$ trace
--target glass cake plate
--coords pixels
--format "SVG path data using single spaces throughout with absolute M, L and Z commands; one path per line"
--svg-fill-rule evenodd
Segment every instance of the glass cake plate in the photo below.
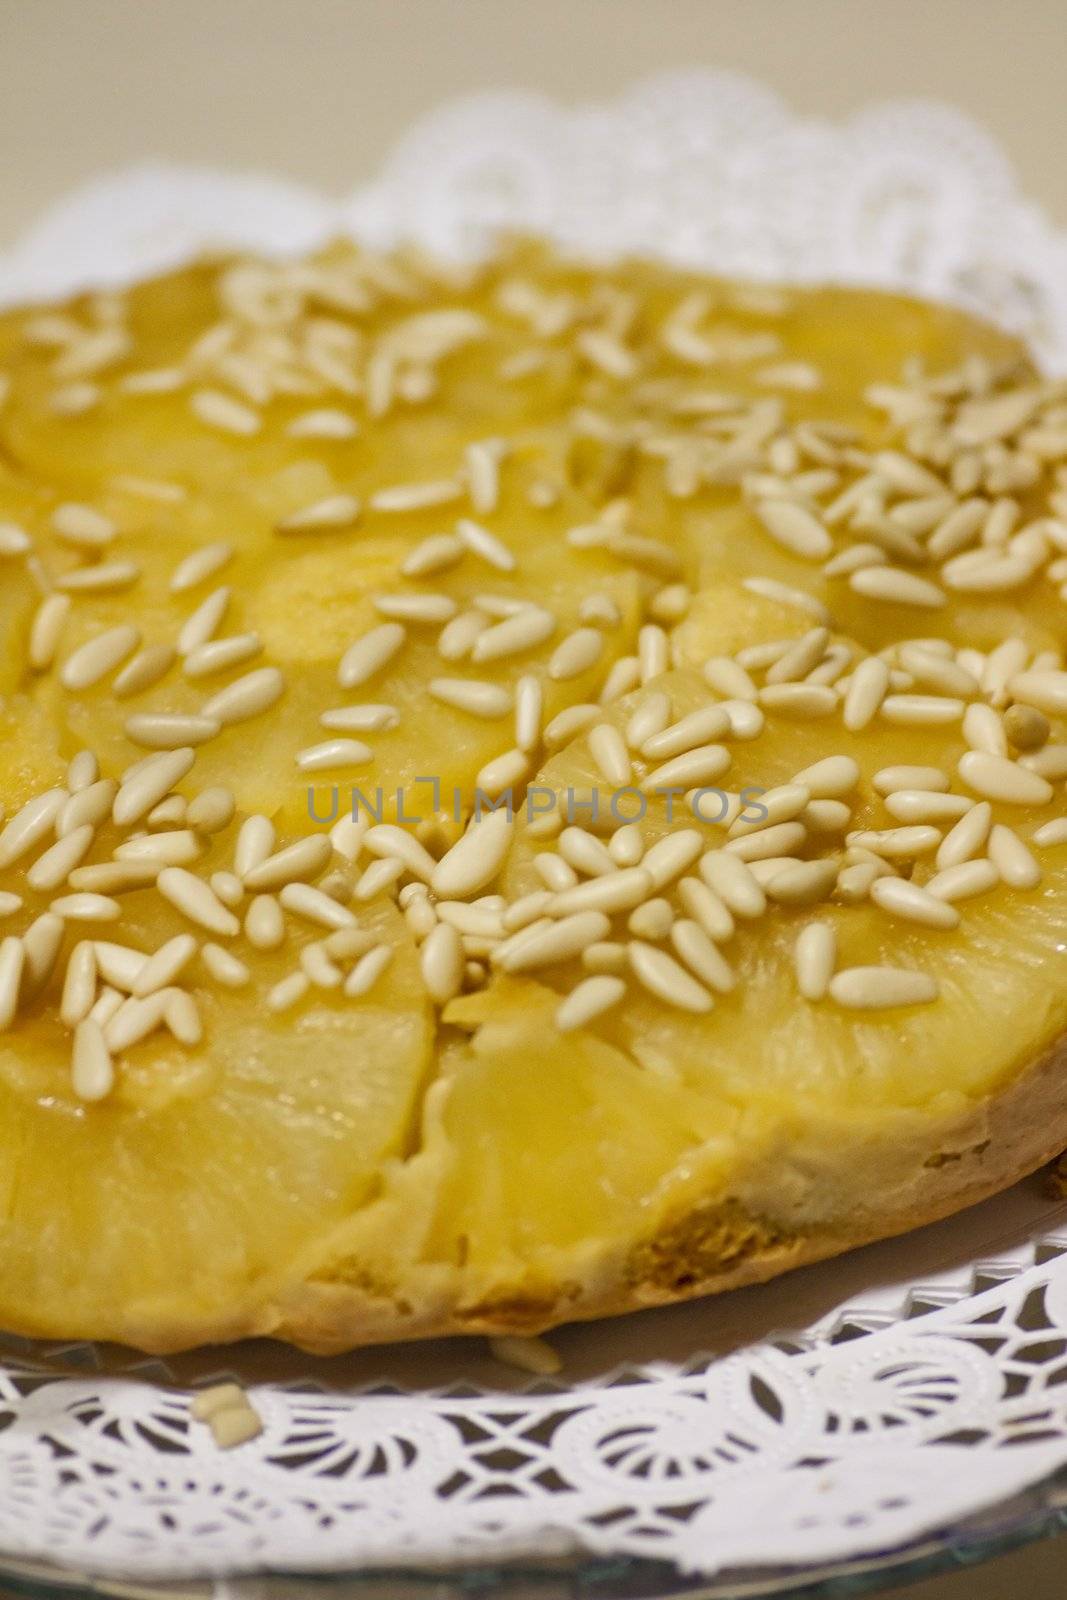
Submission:
M 305 1595 L 585 1597 L 840 1595 L 870 1591 L 1060 1531 L 1067 1491 L 1067 1208 L 1037 1176 L 998 1198 L 932 1227 L 719 1299 L 564 1330 L 553 1339 L 565 1362 L 560 1379 L 536 1382 L 493 1363 L 483 1344 L 450 1341 L 318 1361 L 266 1343 L 204 1350 L 165 1362 L 113 1348 L 0 1340 L 0 1565 L 8 1593 L 299 1600 Z M 344 230 L 379 245 L 410 236 L 446 254 L 476 253 L 500 229 L 537 230 L 594 256 L 639 252 L 742 277 L 886 285 L 964 304 L 1025 333 L 1048 370 L 1067 372 L 1067 239 L 1018 193 L 1007 160 L 985 133 L 948 108 L 919 102 L 872 107 L 841 126 L 796 119 L 760 85 L 733 75 L 683 73 L 640 84 L 616 104 L 564 110 L 534 95 L 490 94 L 444 107 L 413 130 L 376 180 L 340 203 L 268 178 L 151 165 L 99 180 L 54 209 L 0 261 L 0 299 L 8 303 L 128 282 L 220 245 L 300 252 Z M 260 1439 L 225 1454 L 188 1417 L 189 1386 L 229 1376 L 245 1384 L 266 1424 Z

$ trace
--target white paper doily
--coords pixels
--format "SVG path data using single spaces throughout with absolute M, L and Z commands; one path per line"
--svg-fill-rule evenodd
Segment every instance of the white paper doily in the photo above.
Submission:
M 1067 1463 L 1067 1208 L 1043 1199 L 1036 1181 L 949 1222 L 755 1289 L 688 1307 L 563 1332 L 566 1383 L 523 1387 L 472 1347 L 446 1345 L 317 1363 L 271 1347 L 208 1352 L 164 1365 L 85 1347 L 46 1351 L 8 1340 L 0 1351 L 0 1552 L 91 1571 L 152 1578 L 274 1570 L 348 1570 L 442 1561 L 460 1564 L 569 1549 L 642 1555 L 701 1572 L 822 1562 L 900 1546 L 1004 1499 Z M 966 303 L 1026 333 L 1051 370 L 1067 371 L 1067 239 L 1018 194 L 1005 157 L 982 131 L 950 109 L 918 103 L 876 106 L 841 126 L 797 120 L 766 90 L 737 76 L 687 73 L 645 82 L 616 104 L 567 112 L 531 94 L 489 94 L 442 109 L 408 135 L 378 180 L 340 204 L 275 180 L 150 165 L 96 182 L 51 212 L 0 264 L 2 302 L 123 283 L 217 245 L 300 251 L 344 230 L 379 243 L 412 236 L 441 251 L 471 252 L 499 228 L 535 229 L 589 253 L 643 252 L 738 275 L 889 285 Z M 188 1417 L 186 1383 L 229 1371 L 251 1385 L 267 1429 L 260 1440 L 223 1455 Z

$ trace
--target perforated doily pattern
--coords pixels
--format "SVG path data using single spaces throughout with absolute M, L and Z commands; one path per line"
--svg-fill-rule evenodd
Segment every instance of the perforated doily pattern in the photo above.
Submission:
M 92 1570 L 150 1577 L 463 1560 L 577 1547 L 658 1557 L 695 1570 L 826 1560 L 898 1545 L 1008 1496 L 1067 1462 L 1067 1217 L 1026 1191 L 915 1237 L 719 1302 L 564 1335 L 570 1382 L 521 1390 L 481 1365 L 475 1381 L 455 1382 L 455 1357 L 430 1351 L 339 1381 L 337 1366 L 288 1360 L 283 1380 L 255 1382 L 259 1356 L 242 1351 L 224 1359 L 248 1383 L 266 1424 L 262 1438 L 224 1455 L 188 1416 L 187 1368 L 115 1358 L 85 1346 L 56 1355 L 8 1341 L 0 1368 L 0 1550 Z M 945 107 L 877 106 L 842 126 L 797 121 L 763 88 L 730 75 L 683 74 L 641 85 L 615 105 L 566 112 L 533 95 L 488 95 L 443 109 L 409 135 L 377 181 L 341 204 L 266 178 L 149 167 L 99 181 L 59 207 L 0 262 L 0 299 L 44 298 L 90 284 L 114 286 L 215 245 L 301 251 L 345 229 L 378 243 L 411 236 L 441 251 L 476 252 L 498 228 L 536 229 L 587 253 L 645 252 L 731 274 L 889 285 L 964 302 L 1026 332 L 1051 369 L 1067 371 L 1067 240 L 1017 194 L 1008 164 L 984 133 Z M 787 1338 L 768 1330 L 806 1323 Z
M 1064 1238 L 1003 1253 L 985 1269 L 986 1287 L 975 1290 L 975 1278 L 911 1291 L 880 1331 L 866 1331 L 863 1306 L 836 1309 L 822 1332 L 761 1340 L 720 1358 L 630 1361 L 591 1381 L 509 1393 L 467 1383 L 416 1392 L 382 1381 L 335 1388 L 308 1362 L 305 1376 L 251 1387 L 266 1428 L 256 1443 L 223 1455 L 189 1416 L 187 1391 L 164 1382 L 106 1372 L 64 1376 L 55 1355 L 8 1353 L 0 1378 L 0 1547 L 13 1556 L 42 1556 L 94 1570 L 161 1576 L 289 1567 L 310 1570 L 476 1558 L 565 1547 L 669 1557 L 685 1570 L 822 1561 L 904 1542 L 926 1528 L 951 1523 L 1043 1476 L 1067 1460 L 1062 1384 L 1067 1374 L 1067 1225 Z M 64 1364 L 97 1362 L 91 1346 L 64 1352 Z M 240 1351 L 229 1369 L 248 1378 Z

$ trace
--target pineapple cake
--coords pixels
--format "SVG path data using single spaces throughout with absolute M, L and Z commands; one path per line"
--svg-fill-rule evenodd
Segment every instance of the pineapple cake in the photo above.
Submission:
M 1067 384 L 1042 377 L 1019 342 L 959 311 L 877 292 L 717 282 L 648 262 L 596 268 L 519 240 L 469 269 L 339 244 L 306 261 L 207 260 L 148 283 L 0 316 L 0 1326 L 30 1336 L 119 1340 L 154 1352 L 265 1334 L 320 1352 L 446 1332 L 513 1336 L 749 1283 L 947 1214 L 1011 1183 L 1067 1146 Z

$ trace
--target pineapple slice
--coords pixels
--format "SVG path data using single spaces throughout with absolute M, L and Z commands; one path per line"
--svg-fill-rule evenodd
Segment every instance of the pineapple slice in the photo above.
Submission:
M 125 592 L 88 598 L 79 605 L 64 629 L 58 668 L 36 690 L 64 731 L 70 754 L 82 745 L 95 750 L 107 775 L 119 772 L 135 752 L 128 730 L 148 716 L 196 716 L 233 683 L 265 670 L 275 677 L 281 692 L 271 710 L 271 733 L 254 762 L 242 765 L 241 753 L 258 721 L 237 720 L 203 748 L 198 769 L 203 782 L 229 783 L 244 809 L 265 811 L 293 830 L 346 809 L 356 788 L 379 817 L 423 815 L 467 805 L 481 769 L 511 744 L 515 683 L 531 673 L 542 679 L 546 716 L 596 696 L 612 664 L 632 648 L 639 624 L 639 580 L 604 553 L 572 551 L 561 539 L 539 542 L 547 530 L 526 507 L 511 518 L 519 570 L 500 573 L 471 553 L 447 572 L 423 581 L 403 575 L 404 560 L 429 536 L 361 533 L 355 538 L 302 535 L 286 559 L 272 558 L 272 531 L 250 540 L 217 575 L 188 596 L 168 589 L 174 552 L 147 533 L 122 541 L 144 574 L 136 616 L 143 647 L 173 646 L 204 600 L 227 590 L 225 635 L 247 641 L 248 654 L 207 674 L 176 657 L 158 682 L 133 695 L 114 694 L 115 671 L 77 693 L 63 683 L 64 664 L 93 638 L 128 625 L 131 605 Z M 436 644 L 451 617 L 467 614 L 486 629 L 535 594 L 549 629 L 529 646 L 484 664 L 446 658 Z M 402 648 L 358 685 L 339 682 L 346 652 L 389 620 L 375 603 L 382 596 L 442 605 L 445 617 L 405 622 Z M 556 677 L 551 666 L 556 649 L 580 629 L 591 635 L 592 657 L 579 671 Z M 609 607 L 609 620 L 593 633 L 582 621 L 582 600 L 592 590 Z M 301 755 L 343 739 L 357 741 L 354 756 L 343 746 L 336 760 L 301 768 Z M 466 683 L 493 686 L 488 714 L 456 702 Z M 359 706 L 385 707 L 379 721 L 359 722 Z
M 24 675 L 28 651 L 30 630 L 35 610 L 42 597 L 25 568 L 21 566 L 10 572 L 0 567 L 0 670 L 0 693 L 9 694 L 17 688 Z M 6 567 L 13 566 L 8 561 Z
M 178 645 L 191 614 L 220 587 L 231 597 L 216 631 L 241 640 L 233 664 L 184 672 L 178 660 L 142 690 L 114 694 L 115 670 L 73 695 L 57 674 L 38 688 L 74 750 L 87 744 L 110 775 L 130 762 L 130 721 L 193 716 L 249 672 L 281 673 L 277 703 L 264 683 L 274 725 L 257 762 L 234 774 L 249 731 L 244 721 L 228 726 L 201 758 L 202 777 L 232 783 L 239 802 L 293 828 L 343 809 L 356 789 L 380 817 L 466 809 L 478 775 L 500 750 L 517 679 L 542 675 L 547 715 L 597 693 L 614 661 L 634 647 L 641 590 L 640 574 L 604 550 L 568 547 L 567 529 L 592 522 L 596 506 L 561 476 L 561 450 L 539 415 L 564 397 L 559 384 L 539 383 L 540 400 L 493 380 L 495 365 L 522 344 L 515 329 L 489 325 L 478 279 L 445 311 L 419 309 L 429 290 L 412 269 L 386 276 L 345 258 L 347 294 L 369 307 L 370 328 L 396 352 L 397 399 L 380 419 L 363 417 L 363 382 L 352 375 L 340 395 L 329 395 L 329 374 L 350 369 L 367 336 L 335 317 L 311 317 L 269 412 L 250 437 L 201 413 L 203 394 L 229 385 L 230 407 L 250 404 L 238 381 L 254 363 L 245 345 L 270 336 L 254 326 L 211 355 L 218 302 L 230 306 L 229 275 L 197 268 L 139 287 L 127 297 L 123 347 L 94 384 L 99 398 L 83 412 L 56 405 L 76 385 L 56 383 L 71 350 L 41 339 L 40 318 L 8 318 L 14 400 L 0 422 L 11 456 L 38 487 L 36 505 L 21 516 L 63 581 L 85 575 L 86 562 L 129 569 L 113 586 L 78 592 L 57 665 L 96 636 L 129 624 L 132 587 L 142 645 L 155 653 Z M 552 617 L 533 645 L 472 663 L 470 645 L 438 652 L 435 639 L 453 613 L 486 627 L 535 596 Z M 406 622 L 406 647 L 364 681 L 338 683 L 339 667 L 351 645 L 385 620 L 375 601 L 417 602 L 424 595 L 432 612 Z M 556 649 L 583 625 L 582 601 L 591 591 L 603 608 L 587 666 L 563 673 L 550 668 Z M 73 503 L 103 516 L 116 534 L 98 547 L 70 537 L 60 524 Z M 210 577 L 173 593 L 172 580 L 207 547 L 227 553 Z M 490 683 L 501 708 L 491 717 L 457 704 L 467 680 Z M 91 347 L 104 311 L 90 298 L 68 313 Z M 495 475 L 502 454 L 510 469 L 498 489 L 465 483 L 472 473 Z M 427 405 L 445 376 L 453 387 L 448 408 Z M 359 706 L 384 707 L 380 724 L 361 725 Z M 403 500 L 411 485 L 432 490 L 427 505 Z M 187 379 L 172 393 L 166 378 L 185 362 Z M 326 277 L 311 292 L 309 311 L 332 284 Z M 431 381 L 425 395 L 410 387 L 412 374 Z M 435 544 L 460 548 L 439 562 Z
M 677 929 L 692 926 L 692 885 L 704 883 L 695 861 L 661 888 L 672 928 L 642 938 L 706 987 L 706 1011 L 651 993 L 624 963 L 624 998 L 578 1029 L 559 1032 L 560 999 L 596 971 L 619 971 L 609 952 L 631 946 L 626 912 L 616 913 L 585 958 L 535 963 L 447 1006 L 444 1020 L 471 1037 L 444 1052 L 439 1092 L 411 1173 L 391 1176 L 383 1197 L 344 1231 L 347 1259 L 317 1272 L 316 1339 L 328 1348 L 352 1291 L 352 1259 L 369 1264 L 381 1303 L 401 1294 L 414 1307 L 447 1295 L 449 1327 L 541 1329 L 561 1320 L 728 1286 L 913 1224 L 987 1192 L 1051 1155 L 1062 1141 L 1056 1045 L 1067 1027 L 1067 987 L 1050 975 L 1067 905 L 1067 846 L 1033 847 L 1043 872 L 1041 885 L 1022 889 L 1000 880 L 973 899 L 938 902 L 962 913 L 957 928 L 929 927 L 829 888 L 816 906 L 770 901 L 768 911 L 714 942 L 716 987 L 678 951 Z M 876 774 L 904 765 L 953 770 L 965 744 L 945 730 L 873 726 L 852 734 L 835 724 L 770 720 L 763 736 L 735 746 L 729 784 L 778 789 L 800 771 L 840 754 L 857 763 L 857 782 L 848 786 L 849 833 L 899 827 L 876 788 Z M 873 967 L 923 974 L 937 986 L 937 1002 L 862 1011 L 799 995 L 794 959 L 798 941 L 814 923 L 833 932 L 838 969 Z M 606 713 L 605 724 L 622 731 L 651 696 L 666 695 L 675 721 L 714 703 L 698 675 L 680 671 L 656 680 Z M 607 816 L 609 791 L 584 735 L 549 761 L 536 781 L 561 797 L 600 791 Z M 700 851 L 722 853 L 728 831 L 679 815 L 668 823 L 665 800 L 651 800 L 642 829 L 646 857 L 662 840 L 695 830 Z M 511 904 L 542 887 L 535 860 L 558 851 L 522 824 L 504 886 Z M 993 806 L 994 824 L 1028 838 L 1065 809 L 1061 795 L 1053 807 Z M 922 886 L 938 873 L 925 851 L 884 869 L 894 883 Z M 843 836 L 810 836 L 803 858 L 846 860 Z M 398 1210 L 405 1216 L 411 1260 L 388 1262 Z
M 607 1012 L 594 1026 L 659 1073 L 708 1076 L 726 1098 L 765 1099 L 770 1109 L 783 1097 L 854 1102 L 857 1112 L 936 1103 L 943 1094 L 981 1095 L 1039 1053 L 1067 1023 L 1067 995 L 1053 982 L 1034 1005 L 1032 967 L 1058 942 L 1053 932 L 1067 891 L 1067 849 L 1034 847 L 1043 872 L 1040 885 L 1014 887 L 1002 880 L 973 900 L 954 902 L 961 915 L 957 928 L 930 927 L 884 912 L 865 899 L 854 905 L 832 888 L 809 906 L 769 900 L 769 920 L 735 917 L 733 934 L 719 942 L 737 971 L 738 983 L 726 992 L 713 989 L 714 1007 L 690 1020 L 633 984 L 625 1005 Z M 862 835 L 915 826 L 880 793 L 887 769 L 914 767 L 950 776 L 958 800 L 982 804 L 955 772 L 968 747 L 956 728 L 891 726 L 878 719 L 857 733 L 842 728 L 840 719 L 794 720 L 770 714 L 759 738 L 724 742 L 734 761 L 720 781 L 724 791 L 776 792 L 819 762 L 842 755 L 857 764 L 858 778 L 840 802 L 850 809 L 847 827 L 813 831 L 789 851 L 806 860 L 828 859 L 847 871 L 847 838 L 857 834 L 857 858 L 865 850 Z M 841 1009 L 799 1001 L 791 953 L 804 926 L 825 918 L 836 931 L 839 967 L 892 963 L 928 973 L 942 985 L 939 1004 L 873 1013 L 862 1025 Z M 600 837 L 611 838 L 610 794 L 584 735 L 550 759 L 535 781 L 581 807 L 597 789 L 605 826 Z M 670 801 L 650 795 L 642 830 L 646 853 L 667 835 L 696 834 L 703 851 L 721 849 L 742 836 L 725 823 L 703 823 L 680 791 Z M 674 722 L 719 703 L 697 673 L 669 673 L 606 712 L 605 724 L 623 730 L 634 712 L 655 693 L 668 696 Z M 508 896 L 518 898 L 542 884 L 535 859 L 558 853 L 555 841 L 540 842 L 523 825 L 508 870 Z M 1046 805 L 992 804 L 992 826 L 1010 828 L 1026 840 L 1066 810 L 1060 795 Z M 886 863 L 897 863 L 895 878 L 921 886 L 941 873 L 928 839 L 915 840 L 915 854 L 894 854 L 910 841 L 885 839 Z M 566 963 L 537 975 L 564 990 L 583 969 Z M 697 869 L 692 864 L 662 891 L 680 917 L 687 914 L 676 885 Z M 769 1030 L 769 1045 L 744 1043 L 758 1017 Z M 714 817 L 721 806 L 710 790 L 697 810 Z M 635 810 L 636 794 L 619 792 L 619 810 Z M 957 818 L 952 812 L 935 826 L 947 834 Z M 621 914 L 612 931 L 629 940 Z M 987 1017 L 981 1030 L 973 1025 L 980 1009 Z M 666 934 L 652 942 L 673 950 Z M 769 1018 L 781 1015 L 780 1038 Z M 763 828 L 743 835 L 756 842 Z
M 14 912 L 4 903 L 0 929 L 10 943 L 22 937 L 44 965 L 36 976 L 25 970 L 19 1016 L 0 1041 L 0 1143 L 4 1147 L 3 1248 L 0 1252 L 0 1322 L 37 1336 L 115 1338 L 160 1352 L 210 1340 L 273 1332 L 279 1318 L 273 1302 L 284 1293 L 310 1240 L 359 1209 L 373 1192 L 382 1166 L 407 1148 L 432 1056 L 433 1028 L 410 934 L 392 903 L 376 897 L 352 917 L 330 899 L 345 926 L 336 936 L 301 913 L 289 913 L 280 948 L 250 939 L 247 899 L 232 933 L 207 930 L 152 887 L 117 890 L 119 899 L 74 905 L 78 872 L 57 904 L 21 860 L 0 873 L 3 893 L 23 900 Z M 102 1100 L 72 1075 L 67 973 L 77 947 L 99 950 L 93 987 L 104 1037 L 130 986 L 128 965 L 177 941 L 189 948 L 166 993 L 184 998 L 185 1014 L 111 1050 L 115 1084 Z M 205 880 L 231 867 L 239 819 L 212 839 L 201 837 L 196 868 Z M 387 964 L 363 994 L 340 987 L 362 954 Z M 128 831 L 103 824 L 88 872 L 107 867 L 109 851 Z M 39 773 L 49 770 L 47 746 L 33 750 Z M 58 924 L 58 941 L 49 942 L 46 923 Z
M 123 1094 L 105 1109 L 79 1107 L 57 1087 L 65 1078 L 70 1044 L 56 1027 L 30 1039 L 16 1032 L 0 1054 L 0 1102 L 4 1152 L 4 1248 L 0 1262 L 0 1318 L 34 1336 L 114 1338 L 157 1352 L 220 1339 L 275 1332 L 271 1300 L 282 1292 L 308 1239 L 367 1201 L 382 1161 L 403 1148 L 429 1057 L 430 1031 L 412 996 L 405 1005 L 310 1003 L 296 1024 L 265 1026 L 259 994 L 203 1006 L 211 1050 L 196 1054 L 174 1041 L 144 1044 L 131 1062 Z
M 742 1282 L 939 1214 L 1006 1183 L 1064 1142 L 1053 1049 L 1067 1022 L 1067 987 L 1047 978 L 1067 895 L 1061 615 L 1067 580 L 1067 442 L 1062 389 L 1037 379 L 1019 343 L 958 313 L 886 295 L 717 284 L 648 263 L 594 270 L 520 242 L 477 270 L 447 273 L 408 253 L 381 260 L 340 245 L 303 264 L 204 263 L 132 290 L 0 319 L 0 524 L 0 1067 L 0 1144 L 10 1150 L 0 1251 L 0 1322 L 33 1334 L 124 1338 L 154 1349 L 267 1332 L 322 1350 L 439 1331 L 525 1329 Z M 564 792 L 597 824 L 562 832 L 543 802 Z M 740 830 L 769 789 L 768 829 Z
M 63 782 L 67 764 L 63 754 L 59 733 L 44 707 L 25 694 L 0 695 L 0 818 L 12 816 L 36 795 Z

